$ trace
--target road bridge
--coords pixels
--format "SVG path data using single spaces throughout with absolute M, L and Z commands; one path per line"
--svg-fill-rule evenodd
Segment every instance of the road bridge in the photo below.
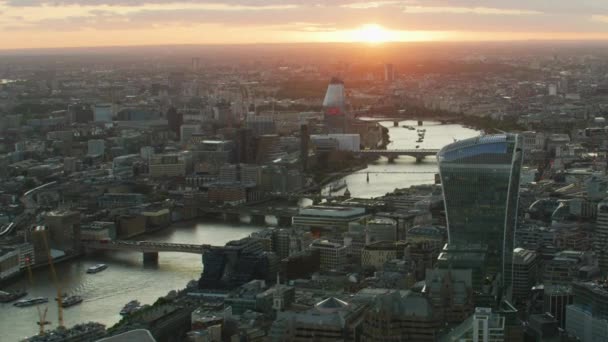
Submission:
M 252 223 L 265 224 L 265 220 L 266 216 L 275 216 L 280 226 L 290 226 L 292 221 L 293 216 L 297 215 L 299 211 L 297 207 L 268 207 L 260 208 L 241 206 L 230 207 L 230 206 L 217 207 L 199 206 L 197 209 L 199 215 L 221 215 L 225 220 L 238 221 L 241 216 L 250 216 Z
M 440 151 L 437 149 L 396 149 L 394 150 L 361 150 L 353 153 L 362 156 L 383 156 L 388 158 L 390 162 L 402 155 L 409 156 L 416 158 L 416 161 L 419 162 L 428 156 L 432 156 L 436 155 Z
M 83 241 L 82 245 L 85 249 L 94 250 L 117 251 L 126 251 L 139 252 L 143 253 L 144 258 L 144 262 L 151 261 L 155 262 L 158 261 L 158 252 L 176 252 L 196 254 L 201 254 L 214 246 L 203 244 L 187 244 L 171 243 L 148 241 L 110 241 L 104 240 L 94 241 L 90 241 Z
M 358 120 L 366 122 L 373 122 L 392 121 L 394 127 L 397 127 L 401 121 L 405 121 L 410 120 L 417 121 L 417 126 L 423 126 L 423 121 L 439 122 L 443 124 L 458 122 L 458 117 L 435 117 L 411 116 L 394 117 L 392 116 L 376 116 L 368 114 L 363 114 L 354 117 Z

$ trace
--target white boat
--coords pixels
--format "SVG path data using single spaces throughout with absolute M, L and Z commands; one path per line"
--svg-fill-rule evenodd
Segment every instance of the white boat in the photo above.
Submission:
M 20 300 L 14 303 L 13 305 L 17 307 L 26 307 L 48 302 L 48 298 L 42 297 L 35 297 L 33 298 Z
M 87 269 L 87 273 L 91 274 L 100 272 L 104 270 L 108 267 L 106 264 L 97 264 Z

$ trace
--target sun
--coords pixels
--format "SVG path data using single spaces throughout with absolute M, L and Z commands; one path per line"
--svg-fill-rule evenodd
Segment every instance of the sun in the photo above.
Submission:
M 354 40 L 373 44 L 377 44 L 386 42 L 394 40 L 393 34 L 381 26 L 377 24 L 366 24 L 361 27 L 353 32 Z

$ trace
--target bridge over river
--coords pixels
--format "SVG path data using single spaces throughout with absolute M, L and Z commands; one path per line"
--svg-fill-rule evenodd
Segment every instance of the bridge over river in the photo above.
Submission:
M 90 250 L 121 251 L 126 251 L 139 252 L 143 253 L 144 262 L 152 261 L 153 262 L 158 262 L 158 252 L 178 252 L 196 254 L 202 254 L 213 247 L 212 245 L 202 244 L 191 244 L 169 243 L 149 241 L 111 241 L 101 240 L 99 241 L 83 241 L 83 248 Z
M 416 158 L 416 161 L 419 162 L 428 156 L 432 156 L 436 155 L 439 151 L 439 149 L 393 149 L 391 150 L 361 150 L 353 153 L 363 156 L 382 156 L 387 157 L 390 162 L 400 156 L 410 156 Z

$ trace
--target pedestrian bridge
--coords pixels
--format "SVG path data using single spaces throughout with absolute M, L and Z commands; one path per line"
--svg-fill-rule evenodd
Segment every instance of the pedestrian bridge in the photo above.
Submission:
M 211 249 L 212 245 L 185 244 L 146 241 L 84 241 L 83 245 L 86 249 L 116 251 L 132 251 L 144 253 L 144 259 L 146 259 L 146 254 L 156 255 L 160 252 L 179 252 L 197 254 L 203 254 L 205 250 Z

